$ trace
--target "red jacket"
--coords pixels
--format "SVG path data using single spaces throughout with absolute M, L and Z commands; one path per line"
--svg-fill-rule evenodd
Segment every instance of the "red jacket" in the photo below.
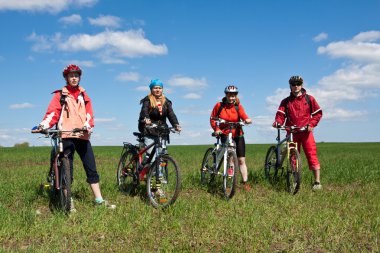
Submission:
M 239 120 L 240 119 L 244 121 L 249 118 L 246 113 L 243 107 L 239 102 L 238 107 L 238 112 L 236 111 L 235 104 L 231 104 L 225 103 L 219 115 L 219 118 L 232 122 L 238 122 Z M 218 113 L 220 107 L 223 102 L 219 102 L 214 106 L 210 119 L 210 124 L 214 131 L 221 130 L 223 134 L 228 135 L 228 125 L 224 124 L 220 124 L 219 128 L 218 128 L 214 119 L 212 119 L 218 117 L 217 113 Z M 240 136 L 244 134 L 243 130 L 241 128 L 237 129 L 233 129 L 232 132 L 232 136 L 235 137 Z
M 43 120 L 40 124 L 45 128 L 50 128 L 57 124 L 58 129 L 65 130 L 71 130 L 75 128 L 80 128 L 87 127 L 90 131 L 94 126 L 93 111 L 91 101 L 84 89 L 85 88 L 79 87 L 80 94 L 71 93 L 66 86 L 59 90 L 53 91 L 54 95 L 49 105 L 46 113 Z M 84 133 L 83 135 L 73 134 L 75 135 L 65 134 L 62 135 L 63 138 L 79 138 L 89 140 L 89 133 Z M 61 97 L 61 93 L 66 96 L 65 102 L 63 106 L 62 106 L 60 101 Z M 77 98 L 74 97 L 78 94 Z
M 310 100 L 311 106 L 311 111 L 308 102 L 305 97 L 306 91 L 305 89 L 302 89 L 302 95 L 297 97 L 293 96 L 291 92 L 288 102 L 287 109 L 289 115 L 286 115 L 286 106 L 287 98 L 283 99 L 279 107 L 275 117 L 275 121 L 282 125 L 283 125 L 286 119 L 286 126 L 291 126 L 295 125 L 301 127 L 309 125 L 313 128 L 317 126 L 319 122 L 322 117 L 322 110 L 313 96 L 309 95 L 308 96 Z M 310 111 L 312 112 L 310 115 Z

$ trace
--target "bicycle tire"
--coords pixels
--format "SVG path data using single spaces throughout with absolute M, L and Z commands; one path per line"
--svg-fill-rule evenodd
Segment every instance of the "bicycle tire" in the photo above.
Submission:
M 232 169 L 233 173 L 231 174 L 227 173 L 223 175 L 223 189 L 224 195 L 227 200 L 231 199 L 234 195 L 236 190 L 237 182 L 237 173 L 239 169 L 238 160 L 237 156 L 236 151 L 230 149 L 227 153 L 227 170 Z
M 71 188 L 71 174 L 70 163 L 68 159 L 69 158 L 63 157 L 61 159 L 60 157 L 59 174 L 59 188 L 58 192 L 59 198 L 59 208 L 65 212 L 69 212 L 71 208 L 71 195 L 72 197 Z
M 129 195 L 133 195 L 135 192 L 138 182 L 138 180 L 136 174 L 136 170 L 137 162 L 134 158 L 135 153 L 131 150 L 127 149 L 122 155 L 119 162 L 117 170 L 117 182 L 119 190 L 124 194 Z
M 207 149 L 204 155 L 200 172 L 201 172 L 201 183 L 202 185 L 206 185 L 210 183 L 211 179 L 211 174 L 213 171 L 214 159 L 213 155 L 213 151 L 214 149 L 210 147 L 210 148 Z
M 168 155 L 163 155 L 156 158 L 148 173 L 146 187 L 147 185 L 147 195 L 150 202 L 155 208 L 166 208 L 171 205 L 175 202 L 179 195 L 181 185 L 180 172 L 179 168 L 176 161 L 172 157 Z M 157 167 L 163 173 L 159 177 L 157 181 L 156 177 L 156 171 Z
M 301 182 L 302 170 L 302 164 L 299 152 L 295 149 L 294 148 L 290 150 L 289 158 L 287 162 L 287 170 L 286 174 L 287 182 L 287 189 L 289 193 L 294 195 L 295 194 L 299 191 Z
M 276 166 L 277 162 L 276 151 L 277 153 L 276 146 L 270 146 L 268 150 L 267 150 L 264 167 L 264 173 L 266 180 L 270 181 L 271 182 L 275 179 L 277 178 L 278 173 L 278 169 Z

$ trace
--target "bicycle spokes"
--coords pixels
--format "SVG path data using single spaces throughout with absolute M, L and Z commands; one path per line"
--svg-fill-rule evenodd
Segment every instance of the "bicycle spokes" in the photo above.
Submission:
M 166 207 L 174 202 L 178 196 L 180 188 L 180 177 L 178 167 L 175 161 L 169 156 L 164 156 L 166 157 L 160 159 L 157 166 L 157 162 L 154 163 L 148 175 L 147 182 L 147 187 L 148 197 L 153 206 L 158 207 Z

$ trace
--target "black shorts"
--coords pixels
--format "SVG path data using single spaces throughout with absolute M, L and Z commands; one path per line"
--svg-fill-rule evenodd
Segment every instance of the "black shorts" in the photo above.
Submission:
M 236 149 L 237 157 L 245 157 L 245 141 L 244 136 L 234 137 L 233 139 L 236 145 Z M 222 135 L 221 138 L 222 143 L 223 143 L 228 140 L 226 135 Z

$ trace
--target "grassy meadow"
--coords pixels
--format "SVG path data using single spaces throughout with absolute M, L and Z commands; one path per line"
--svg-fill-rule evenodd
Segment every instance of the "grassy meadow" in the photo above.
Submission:
M 46 180 L 50 147 L 12 148 L 0 148 L 0 252 L 380 252 L 380 143 L 318 143 L 318 153 L 322 168 L 321 175 L 323 190 L 315 193 L 311 190 L 312 174 L 308 170 L 303 156 L 303 179 L 301 191 L 295 196 L 288 195 L 284 188 L 273 187 L 264 180 L 263 167 L 266 151 L 270 145 L 247 145 L 247 163 L 252 191 L 246 192 L 241 188 L 230 201 L 223 200 L 220 195 L 200 186 L 200 164 L 207 146 L 169 146 L 169 153 L 178 161 L 182 176 L 182 191 L 174 206 L 166 210 L 157 210 L 148 205 L 143 193 L 135 197 L 125 196 L 116 189 L 116 168 L 122 147 L 94 147 L 104 197 L 118 207 L 114 210 L 93 206 L 91 192 L 85 180 L 85 175 L 79 157 L 75 156 L 73 191 L 77 212 L 68 216 L 62 213 L 50 211 L 47 193 L 39 189 L 39 185 Z

